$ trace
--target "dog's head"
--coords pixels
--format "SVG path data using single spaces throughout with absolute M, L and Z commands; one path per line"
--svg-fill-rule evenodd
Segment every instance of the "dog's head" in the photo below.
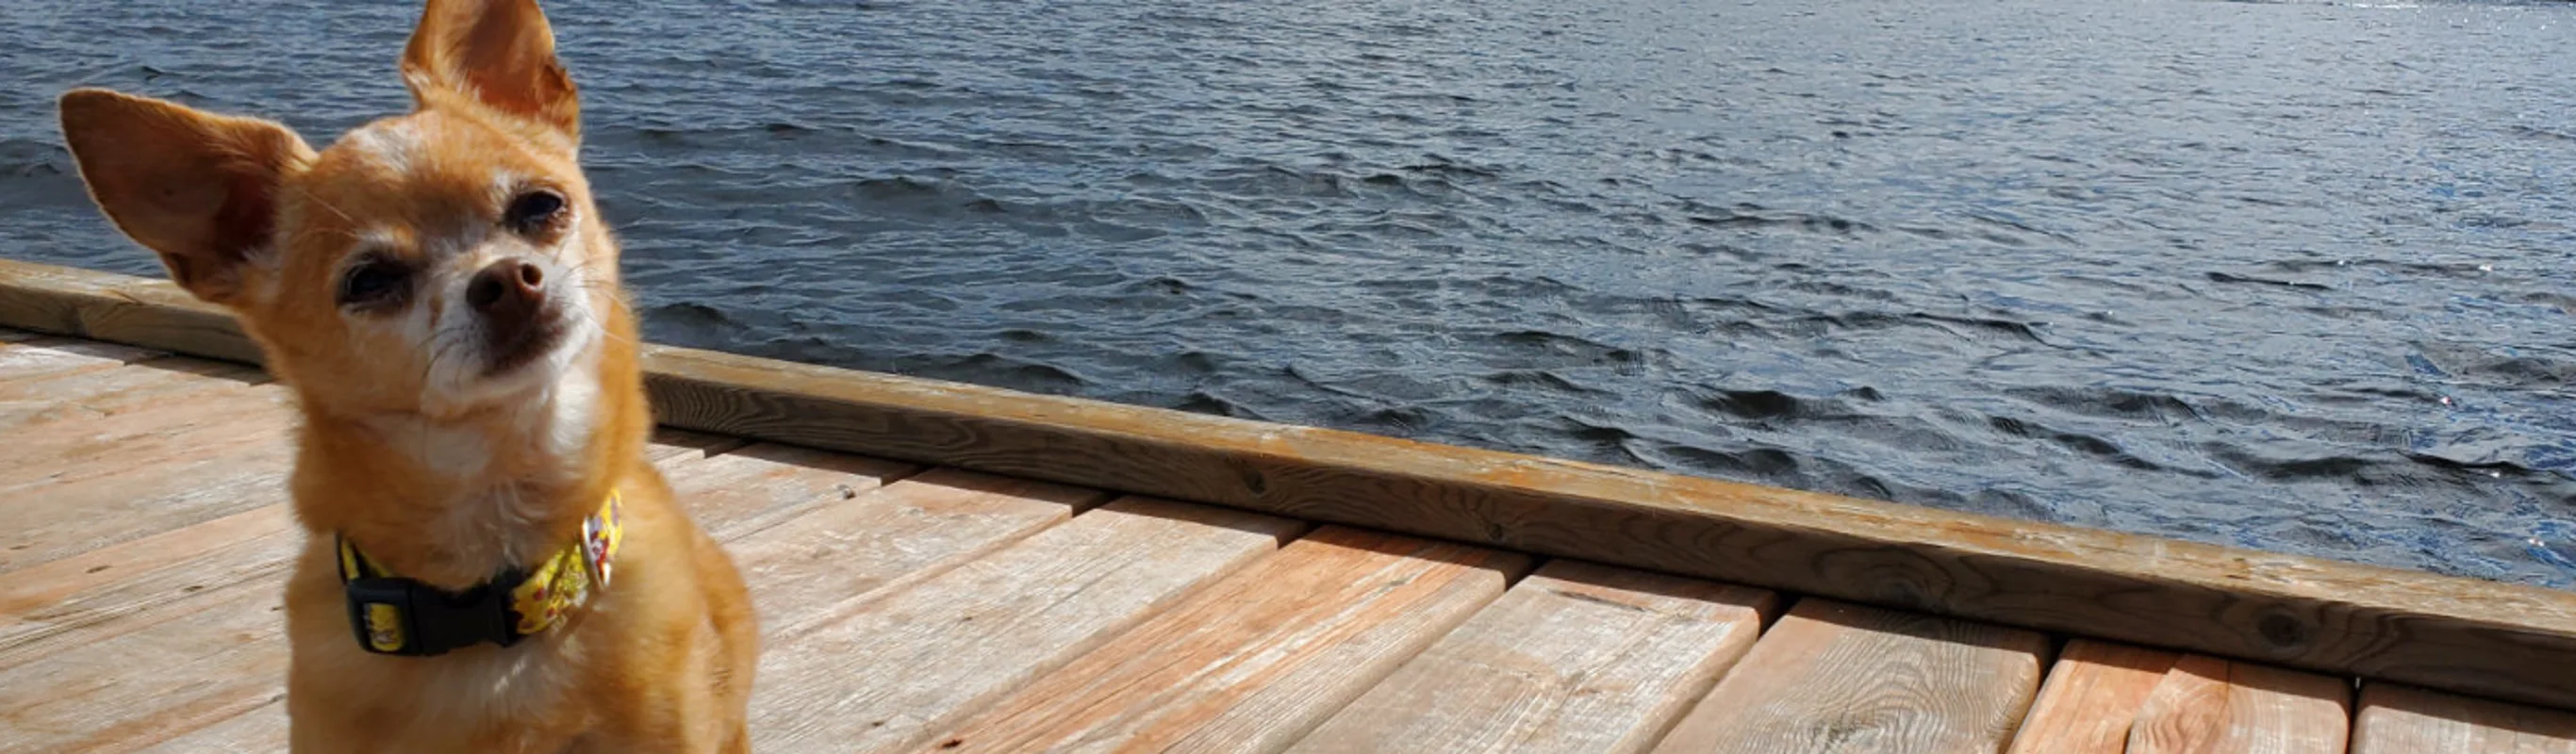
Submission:
M 278 122 L 211 114 L 168 102 L 93 89 L 74 90 L 60 100 L 64 133 L 93 198 L 121 230 L 158 254 L 175 281 L 194 295 L 232 309 L 263 346 L 272 367 L 326 411 L 452 416 L 513 402 L 592 366 L 623 309 L 616 286 L 616 248 L 575 159 L 580 129 L 575 88 L 554 55 L 553 36 L 534 0 L 431 0 L 399 64 L 417 109 L 356 128 L 319 153 Z

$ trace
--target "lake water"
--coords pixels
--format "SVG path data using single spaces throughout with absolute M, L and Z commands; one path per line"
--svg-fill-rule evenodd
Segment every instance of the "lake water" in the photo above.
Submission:
M 1800 0 L 1355 0 L 1331 3 L 556 0 L 547 6 L 585 99 L 586 159 L 622 236 L 651 337 L 666 342 L 1203 412 L 1322 425 L 2530 583 L 2576 582 L 2576 11 L 2576 3 L 2238 3 L 2114 0 L 1822 4 Z M 157 275 L 85 202 L 55 130 L 51 97 L 70 85 L 102 85 L 285 119 L 316 141 L 409 104 L 392 71 L 416 4 L 302 1 L 55 3 L 0 1 L 0 255 Z

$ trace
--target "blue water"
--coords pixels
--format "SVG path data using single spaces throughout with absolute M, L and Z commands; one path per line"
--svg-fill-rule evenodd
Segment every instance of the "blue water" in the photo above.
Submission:
M 557 2 L 547 3 L 586 104 L 586 159 L 622 234 L 651 337 L 668 342 L 1213 413 L 1307 423 L 2530 583 L 2576 584 L 2576 201 L 2576 5 L 2448 2 L 2360 4 L 2078 0 L 1821 4 L 1794 0 L 1199 2 Z M 53 127 L 52 95 L 89 83 L 285 119 L 316 141 L 408 104 L 392 71 L 414 4 L 286 0 L 37 4 L 0 1 L 0 254 L 129 272 L 157 270 L 87 207 Z

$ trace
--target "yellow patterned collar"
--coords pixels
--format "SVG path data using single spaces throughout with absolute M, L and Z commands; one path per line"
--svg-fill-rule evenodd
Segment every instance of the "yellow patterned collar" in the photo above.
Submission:
M 586 604 L 594 591 L 604 591 L 611 582 L 613 562 L 622 539 L 620 496 L 612 490 L 595 514 L 585 520 L 579 540 L 557 550 L 533 568 L 511 568 L 482 583 L 454 593 L 394 575 L 344 537 L 337 539 L 339 568 L 347 596 L 351 624 L 360 645 L 372 653 L 429 657 L 485 641 L 506 646 L 562 623 L 572 611 Z

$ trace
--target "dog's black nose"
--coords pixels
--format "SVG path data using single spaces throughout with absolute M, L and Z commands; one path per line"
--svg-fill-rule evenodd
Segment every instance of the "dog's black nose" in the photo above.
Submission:
M 498 323 L 517 323 L 525 320 L 544 303 L 543 272 L 535 265 L 516 259 L 505 259 L 493 263 L 476 273 L 467 290 L 467 299 L 470 306 L 489 320 Z

